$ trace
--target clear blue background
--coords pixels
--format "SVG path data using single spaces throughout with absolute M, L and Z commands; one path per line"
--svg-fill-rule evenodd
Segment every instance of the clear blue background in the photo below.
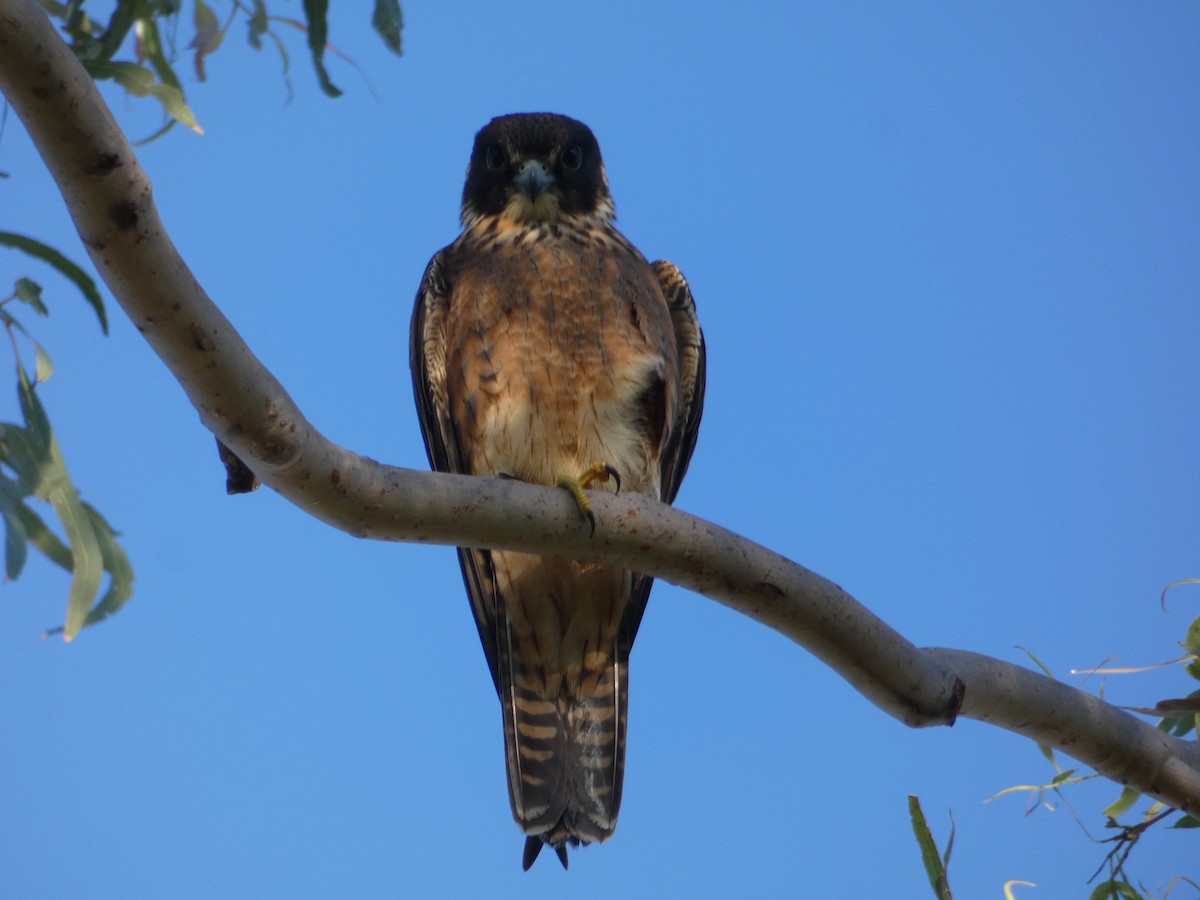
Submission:
M 550 109 L 590 123 L 604 151 L 622 230 L 651 258 L 670 257 L 690 278 L 709 342 L 709 388 L 700 444 L 678 503 L 833 578 L 917 644 L 961 647 L 1026 664 L 1025 645 L 1061 678 L 1115 656 L 1123 666 L 1167 660 L 1200 606 L 1198 588 L 1179 588 L 1163 615 L 1157 594 L 1171 580 L 1200 575 L 1200 51 L 1200 6 L 1190 2 L 719 4 L 406 3 L 405 58 L 390 58 L 367 27 L 368 4 L 335 3 L 330 37 L 363 71 L 329 59 L 343 99 L 320 96 L 299 35 L 287 30 L 296 98 L 288 106 L 274 51 L 251 52 L 237 22 L 202 85 L 180 60 L 204 138 L 181 130 L 140 151 L 170 233 L 203 285 L 328 437 L 390 464 L 425 466 L 407 370 L 407 321 L 425 262 L 452 238 L 472 135 L 494 114 Z M 359 542 L 329 529 L 267 492 L 228 499 L 212 442 L 178 387 L 115 306 L 108 340 L 74 291 L 18 254 L 0 253 L 0 286 L 27 274 L 45 283 L 54 315 L 35 327 L 59 367 L 43 392 L 77 484 L 120 530 L 137 570 L 137 595 L 122 614 L 67 645 L 38 635 L 61 620 L 68 579 L 38 559 L 0 602 L 0 895 L 8 897 L 654 896 L 930 897 L 908 822 L 906 795 L 919 794 L 940 841 L 958 823 L 950 880 L 960 898 L 998 897 L 1009 878 L 1036 882 L 1017 897 L 1082 897 L 1107 848 L 1090 843 L 1063 807 L 1025 817 L 1023 797 L 983 801 L 1007 786 L 1049 780 L 1054 773 L 1031 742 L 979 722 L 915 732 L 886 717 L 795 644 L 711 602 L 660 583 L 633 655 L 627 784 L 620 825 L 612 842 L 574 854 L 567 874 L 549 857 L 525 875 L 505 793 L 498 708 L 450 549 Z M 0 224 L 84 256 L 59 198 L 12 114 L 0 145 Z M 1196 834 L 1157 830 L 1135 851 L 1131 871 L 1152 885 L 1177 873 L 1200 879 Z M 1106 681 L 1109 699 L 1139 706 L 1192 689 L 1179 669 Z M 105 92 L 132 137 L 158 127 L 155 104 Z M 1103 783 L 1071 794 L 1095 837 L 1117 788 Z

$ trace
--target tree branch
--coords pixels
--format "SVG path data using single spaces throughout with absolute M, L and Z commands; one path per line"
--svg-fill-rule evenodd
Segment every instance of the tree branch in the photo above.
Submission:
M 0 86 L 27 128 L 57 182 L 92 261 L 129 317 L 178 380 L 207 428 L 242 458 L 262 481 L 309 513 L 350 534 L 375 539 L 511 549 L 623 565 L 704 594 L 786 635 L 828 663 L 871 701 L 909 725 L 952 724 L 958 714 L 994 723 L 1060 749 L 1107 776 L 1196 815 L 1200 813 L 1200 746 L 1171 736 L 1085 693 L 1018 667 L 968 652 L 916 648 L 830 581 L 729 531 L 641 496 L 592 494 L 599 525 L 591 538 L 565 492 L 515 482 L 419 472 L 380 464 L 327 441 L 309 422 L 203 291 L 173 246 L 153 204 L 151 184 L 95 87 L 35 0 L 0 0 Z

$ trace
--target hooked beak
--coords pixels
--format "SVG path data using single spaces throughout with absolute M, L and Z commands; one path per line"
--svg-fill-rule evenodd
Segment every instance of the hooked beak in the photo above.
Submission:
M 538 160 L 527 160 L 522 163 L 514 180 L 519 190 L 527 195 L 531 200 L 535 200 L 550 187 L 554 184 L 555 179 L 545 164 Z

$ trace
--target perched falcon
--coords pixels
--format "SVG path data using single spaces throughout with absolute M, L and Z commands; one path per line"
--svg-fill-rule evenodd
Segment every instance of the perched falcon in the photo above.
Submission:
M 463 194 L 461 237 L 433 257 L 423 277 L 411 322 L 411 360 L 415 397 L 430 463 L 438 471 L 519 478 L 530 483 L 570 486 L 587 513 L 581 486 L 596 481 L 673 502 L 695 445 L 704 394 L 705 348 L 689 286 L 671 262 L 650 262 L 613 226 L 614 207 L 597 141 L 586 125 L 558 114 L 523 114 L 495 118 L 476 135 Z M 515 821 L 527 836 L 523 864 L 527 870 L 547 843 L 567 866 L 566 846 L 606 840 L 614 831 L 621 797 L 626 737 L 628 657 L 653 581 L 624 569 L 513 552 L 458 549 L 458 559 L 502 708 L 510 800 Z

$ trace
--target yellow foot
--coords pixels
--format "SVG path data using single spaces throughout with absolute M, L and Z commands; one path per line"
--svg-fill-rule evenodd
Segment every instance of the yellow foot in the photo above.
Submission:
M 583 489 L 595 483 L 604 483 L 611 479 L 615 482 L 618 494 L 620 489 L 620 476 L 617 470 L 607 463 L 596 462 L 577 477 L 560 475 L 556 481 L 556 485 L 567 490 L 572 496 L 580 512 L 589 523 L 591 535 L 595 533 L 595 515 Z

